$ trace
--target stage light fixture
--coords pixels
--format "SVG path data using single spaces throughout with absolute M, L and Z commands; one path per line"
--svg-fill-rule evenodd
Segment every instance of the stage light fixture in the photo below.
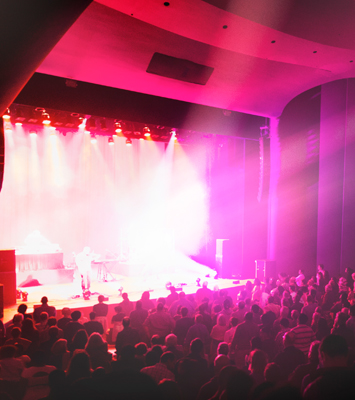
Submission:
M 95 134 L 91 134 L 91 140 L 90 138 L 91 143 L 94 143 L 92 144 L 97 143 L 97 140 Z
M 112 136 L 108 138 L 108 144 L 111 146 L 115 145 L 114 144 L 114 140 Z
M 26 118 L 23 110 L 19 108 L 17 108 L 14 115 L 15 119 L 15 125 L 19 126 L 23 124 L 21 123 L 24 122 Z
M 129 138 L 127 138 L 126 141 L 126 145 L 128 146 L 132 146 L 132 140 Z
M 51 121 L 49 114 L 44 111 L 42 114 L 42 123 L 45 125 L 50 125 Z
M 101 118 L 100 121 L 100 125 L 101 131 L 107 131 L 108 129 L 107 127 L 105 118 Z
M 75 120 L 75 112 L 73 117 L 73 115 L 69 115 L 65 118 L 65 122 L 64 126 L 68 128 L 73 128 L 77 126 L 77 124 Z
M 5 129 L 4 127 L 5 132 L 10 133 L 12 133 L 12 126 L 10 122 L 5 122 Z
M 28 120 L 27 122 L 31 124 L 41 124 L 42 120 L 41 119 L 42 111 L 44 111 L 43 109 L 39 109 L 35 108 L 37 109 L 30 109 L 28 112 Z
M 88 121 L 86 125 L 86 127 L 87 127 L 89 131 L 97 129 L 96 128 L 96 122 L 95 118 L 91 117 Z
M 37 137 L 37 131 L 33 130 L 32 129 L 29 133 L 30 136 L 33 137 Z
M 4 116 L 2 116 L 4 120 L 10 120 L 10 112 L 9 107 L 4 114 L 2 115 Z
M 87 119 L 82 117 L 79 117 L 79 123 L 78 128 L 83 129 L 87 128 L 86 127 L 86 125 Z
M 142 137 L 138 139 L 141 141 L 143 141 L 146 140 Z
M 143 128 L 144 136 L 146 137 L 150 137 L 151 135 L 150 130 L 148 126 L 146 126 Z
M 122 133 L 122 127 L 120 122 L 115 122 L 115 133 Z

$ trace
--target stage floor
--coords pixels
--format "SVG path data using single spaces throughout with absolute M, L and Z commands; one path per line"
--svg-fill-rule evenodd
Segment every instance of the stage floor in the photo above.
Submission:
M 64 307 L 68 307 L 73 310 L 78 308 L 86 317 L 92 309 L 92 306 L 97 303 L 97 295 L 101 294 L 108 298 L 107 304 L 111 305 L 109 315 L 113 313 L 113 307 L 122 301 L 119 290 L 122 286 L 122 291 L 128 293 L 130 301 L 136 301 L 140 299 L 143 291 L 150 291 L 150 298 L 154 300 L 160 297 L 167 297 L 170 293 L 166 288 L 167 281 L 176 286 L 183 283 L 182 289 L 187 294 L 192 294 L 197 291 L 196 274 L 176 273 L 153 275 L 141 277 L 129 277 L 120 275 L 112 274 L 112 277 L 107 277 L 107 282 L 101 282 L 94 278 L 90 289 L 93 294 L 89 300 L 84 300 L 81 294 L 80 280 L 76 277 L 72 283 L 59 284 L 55 285 L 44 285 L 20 289 L 28 293 L 28 300 L 26 303 L 28 307 L 28 312 L 33 312 L 33 306 L 39 304 L 42 296 L 47 296 L 49 300 L 49 304 L 56 307 L 57 311 L 60 311 Z M 203 278 L 201 281 L 208 281 L 208 286 L 211 290 L 215 289 L 229 289 L 228 292 L 234 297 L 247 280 Z M 21 300 L 17 300 L 17 304 L 11 307 L 4 309 L 4 322 L 10 321 L 17 310 L 17 306 L 24 302 Z M 61 312 L 58 313 L 58 318 L 61 318 Z M 76 299 L 75 296 L 81 296 Z

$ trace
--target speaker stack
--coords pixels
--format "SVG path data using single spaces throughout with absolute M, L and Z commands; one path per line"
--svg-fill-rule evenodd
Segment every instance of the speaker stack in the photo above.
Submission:
M 16 264 L 15 257 L 15 250 L 0 250 L 0 310 L 1 314 L 3 312 L 3 308 L 16 304 L 16 273 L 15 268 Z

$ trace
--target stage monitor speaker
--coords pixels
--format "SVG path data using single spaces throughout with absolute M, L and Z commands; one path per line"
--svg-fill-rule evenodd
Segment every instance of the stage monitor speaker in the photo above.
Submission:
M 3 284 L 4 287 L 3 290 L 4 306 L 6 307 L 11 306 L 16 304 L 16 273 L 14 272 L 0 272 L 0 284 Z
M 263 282 L 267 279 L 276 276 L 276 261 L 268 260 L 255 260 L 255 278 L 261 279 L 259 280 Z
M 11 249 L 13 250 L 0 250 L 0 272 L 15 272 L 16 262 L 15 254 L 15 250 Z
M 16 268 L 15 250 L 0 250 L 0 282 L 3 286 L 3 303 L 4 307 L 10 306 L 16 304 L 16 277 L 15 266 Z
M 216 263 L 218 272 L 220 277 L 224 279 L 232 279 L 238 277 L 238 270 L 237 272 L 238 264 L 238 247 L 236 242 L 228 239 L 216 239 Z

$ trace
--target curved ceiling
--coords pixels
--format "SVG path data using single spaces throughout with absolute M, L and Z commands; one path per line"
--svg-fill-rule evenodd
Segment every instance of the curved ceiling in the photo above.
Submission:
M 333 80 L 355 76 L 355 3 L 350 0 L 268 0 L 204 0 L 169 0 L 99 0 L 90 5 L 50 53 L 37 71 L 48 74 L 194 103 L 265 116 L 279 116 L 287 103 L 298 94 L 313 87 Z M 215 68 L 206 85 L 198 85 L 147 73 L 147 68 L 152 56 L 156 52 Z

